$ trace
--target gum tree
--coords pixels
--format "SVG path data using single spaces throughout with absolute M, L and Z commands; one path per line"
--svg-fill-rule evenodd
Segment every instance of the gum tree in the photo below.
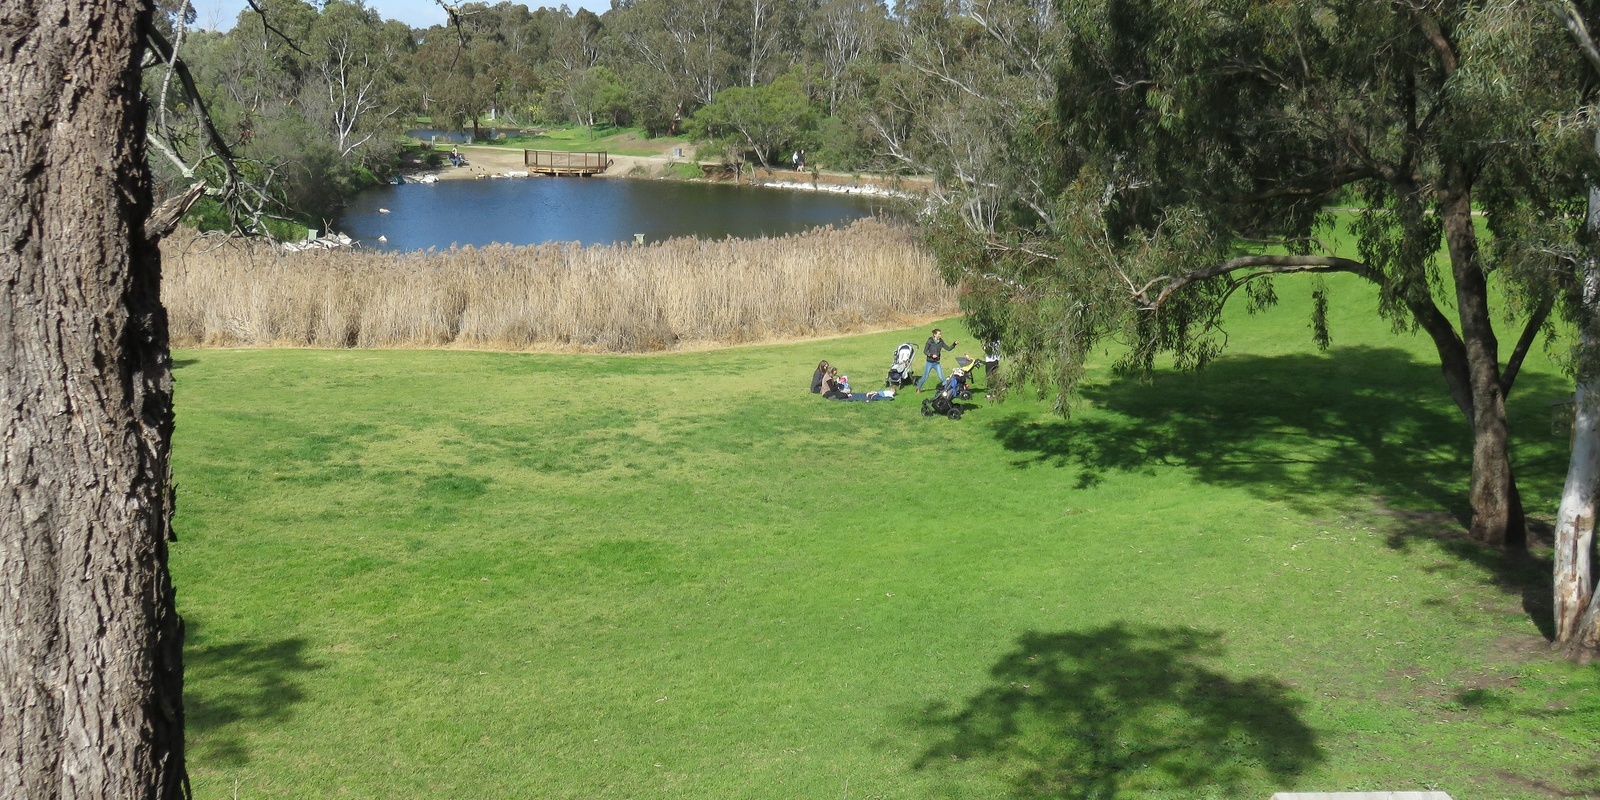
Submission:
M 1025 375 L 1066 397 L 1090 348 L 1109 335 L 1134 343 L 1121 369 L 1150 370 L 1158 354 L 1170 353 L 1181 367 L 1201 367 L 1222 350 L 1221 311 L 1237 295 L 1255 307 L 1272 304 L 1275 277 L 1348 273 L 1376 286 L 1379 315 L 1401 330 L 1421 330 L 1436 349 L 1445 387 L 1472 432 L 1471 535 L 1481 543 L 1509 548 L 1525 542 L 1525 522 L 1512 464 L 1505 404 L 1526 353 L 1549 320 L 1561 270 L 1530 263 L 1504 263 L 1482 244 L 1473 216 L 1481 208 L 1491 228 L 1509 228 L 1523 203 L 1553 205 L 1562 186 L 1545 186 L 1521 167 L 1531 145 L 1528 120 L 1573 104 L 1565 89 L 1576 60 L 1547 54 L 1561 32 L 1546 10 L 1533 3 L 1331 0 L 1313 2 L 1101 0 L 1067 6 L 1068 45 L 1058 73 L 1056 118 L 1044 133 L 1039 169 L 1055 179 L 1053 207 L 1005 209 L 1005 219 L 986 234 L 948 214 L 941 238 L 950 275 L 968 286 L 967 307 L 987 327 L 1003 329 Z M 1504 348 L 1488 293 L 1498 277 L 1510 291 L 1511 338 Z M 1335 253 L 1321 238 L 1342 223 L 1334 202 L 1356 206 L 1348 218 L 1356 253 Z M 1318 285 L 1314 331 L 1325 347 L 1328 293 Z
M 6 288 L 0 307 L 0 331 L 8 344 L 0 357 L 0 798 L 185 797 L 180 623 L 167 570 L 172 494 L 168 458 L 173 421 L 166 321 L 159 299 L 160 253 L 146 222 L 151 213 L 151 185 L 144 148 L 144 103 L 140 91 L 140 61 L 151 26 L 152 3 L 127 0 L 13 0 L 0 10 L 0 233 L 0 281 Z
M 1600 229 L 1600 175 L 1593 174 L 1600 157 L 1600 127 L 1596 127 L 1596 102 L 1591 92 L 1574 125 L 1552 127 L 1589 133 L 1587 153 L 1570 159 L 1581 164 L 1587 162 L 1590 172 L 1583 229 L 1570 237 L 1560 226 L 1565 219 L 1557 218 L 1556 240 L 1574 242 L 1568 256 L 1575 275 L 1566 306 L 1578 332 L 1578 343 L 1572 360 L 1575 376 L 1573 446 L 1557 516 L 1553 557 L 1554 616 L 1557 647 L 1576 660 L 1590 661 L 1600 649 L 1600 598 L 1595 597 L 1593 568 L 1594 532 L 1600 500 L 1600 370 L 1596 350 L 1600 345 L 1600 254 L 1595 251 Z M 1576 3 L 1565 1 L 1547 3 L 1589 65 L 1591 81 L 1600 77 L 1600 49 L 1590 32 L 1585 13 Z

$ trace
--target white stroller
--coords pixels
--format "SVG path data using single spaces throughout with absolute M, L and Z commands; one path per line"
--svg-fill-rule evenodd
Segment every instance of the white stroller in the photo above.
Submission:
M 886 387 L 897 389 L 913 381 L 912 362 L 917 351 L 917 346 L 908 342 L 900 345 L 896 348 L 886 381 Z

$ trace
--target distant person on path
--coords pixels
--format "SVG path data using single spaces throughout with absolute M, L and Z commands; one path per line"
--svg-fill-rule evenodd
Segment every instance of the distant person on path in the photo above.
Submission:
M 998 389 L 999 383 L 999 369 L 1001 357 L 1000 343 L 999 339 L 992 339 L 985 344 L 984 352 L 985 386 L 987 399 L 993 399 Z
M 941 329 L 934 329 L 931 336 L 924 345 L 924 353 L 926 361 L 924 374 L 917 384 L 917 392 L 921 392 L 929 374 L 937 372 L 940 384 L 947 380 L 940 364 L 941 353 L 945 351 L 954 351 L 958 342 L 944 343 Z
M 799 149 L 793 152 L 791 161 L 794 171 L 801 171 L 801 155 Z

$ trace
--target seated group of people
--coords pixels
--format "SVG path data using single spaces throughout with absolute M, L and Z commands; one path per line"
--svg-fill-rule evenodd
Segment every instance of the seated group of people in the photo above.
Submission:
M 853 401 L 893 400 L 896 393 L 891 389 L 862 393 L 852 393 L 847 375 L 841 375 L 837 369 L 824 360 L 819 363 L 812 378 L 811 389 L 812 393 L 821 395 L 827 399 Z

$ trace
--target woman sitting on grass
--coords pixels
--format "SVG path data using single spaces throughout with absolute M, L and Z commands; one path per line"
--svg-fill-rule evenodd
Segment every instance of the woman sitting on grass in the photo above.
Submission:
M 811 384 L 811 392 L 815 394 L 822 394 L 825 390 L 825 383 L 831 368 L 829 364 L 826 360 L 821 360 L 814 373 Z
M 828 399 L 849 401 L 868 402 L 878 400 L 894 400 L 894 394 L 892 390 L 886 390 L 859 394 L 851 393 L 848 381 L 848 376 L 841 376 L 835 368 L 830 367 L 823 383 L 823 396 Z

